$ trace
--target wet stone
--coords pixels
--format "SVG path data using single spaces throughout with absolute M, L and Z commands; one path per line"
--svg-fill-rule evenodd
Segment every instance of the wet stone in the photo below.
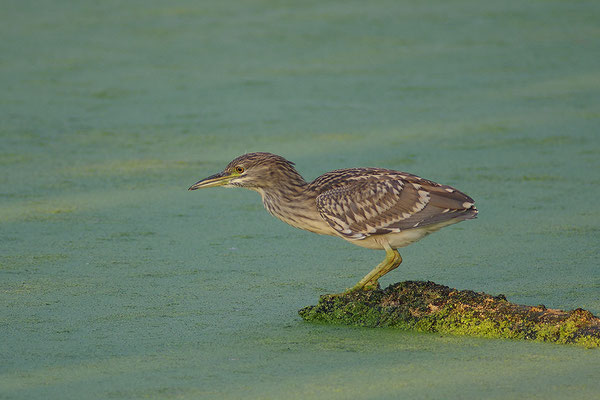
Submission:
M 433 282 L 407 281 L 394 284 L 384 289 L 321 296 L 317 305 L 303 308 L 299 312 L 300 316 L 307 321 L 370 327 L 389 327 L 401 329 L 495 338 L 523 339 L 564 344 L 576 344 L 591 348 L 600 346 L 600 319 L 589 312 L 580 308 L 570 311 L 549 309 L 542 305 L 534 306 L 521 305 L 509 302 L 504 295 L 493 296 L 486 293 L 453 289 Z

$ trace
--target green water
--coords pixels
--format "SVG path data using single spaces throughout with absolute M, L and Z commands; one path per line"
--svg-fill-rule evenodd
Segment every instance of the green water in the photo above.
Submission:
M 188 192 L 187 186 L 222 169 L 230 159 L 247 151 L 271 151 L 294 161 L 307 180 L 338 167 L 375 166 L 399 169 L 460 188 L 476 199 L 481 217 L 443 230 L 401 251 L 405 262 L 381 281 L 384 286 L 400 280 L 425 280 L 507 296 L 512 301 L 565 309 L 582 307 L 600 315 L 600 130 L 600 4 L 596 1 L 433 1 L 313 2 L 83 1 L 23 2 L 5 0 L 0 19 L 0 399 L 214 398 L 417 399 L 591 399 L 600 393 L 600 352 L 579 347 L 306 324 L 295 314 L 300 307 L 316 303 L 319 295 L 349 288 L 383 257 L 383 253 L 356 247 L 338 239 L 298 231 L 267 215 L 254 192 L 222 189 Z

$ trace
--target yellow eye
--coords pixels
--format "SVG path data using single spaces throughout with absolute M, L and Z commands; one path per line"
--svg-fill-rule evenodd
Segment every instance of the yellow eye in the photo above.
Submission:
M 241 173 L 240 174 L 244 172 L 244 168 L 241 166 L 237 166 L 236 168 L 235 166 L 235 170 L 237 173 Z

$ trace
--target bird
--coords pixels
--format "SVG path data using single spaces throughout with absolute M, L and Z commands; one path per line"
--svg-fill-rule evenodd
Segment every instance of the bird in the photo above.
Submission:
M 188 190 L 215 187 L 240 187 L 254 190 L 260 194 L 264 206 L 269 213 L 291 226 L 319 234 L 339 237 L 351 243 L 365 248 L 386 250 L 386 258 L 345 293 L 378 289 L 380 278 L 400 265 L 403 260 L 397 248 L 405 247 L 446 226 L 477 217 L 478 211 L 472 198 L 451 186 L 440 184 L 409 173 L 381 168 L 354 168 L 338 169 L 324 174 L 309 183 L 297 172 L 294 163 L 278 155 L 265 152 L 245 153 L 234 159 L 220 172 L 194 183 Z

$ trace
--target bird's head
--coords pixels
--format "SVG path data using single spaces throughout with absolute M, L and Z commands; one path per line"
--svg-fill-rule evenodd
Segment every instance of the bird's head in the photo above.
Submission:
M 286 182 L 292 179 L 298 179 L 303 182 L 302 178 L 294 168 L 293 163 L 280 156 L 269 153 L 258 152 L 256 153 L 248 153 L 238 157 L 231 161 L 223 171 L 199 181 L 190 187 L 189 190 L 219 186 L 228 187 L 245 187 L 251 189 L 260 191 L 276 185 L 281 182 Z

